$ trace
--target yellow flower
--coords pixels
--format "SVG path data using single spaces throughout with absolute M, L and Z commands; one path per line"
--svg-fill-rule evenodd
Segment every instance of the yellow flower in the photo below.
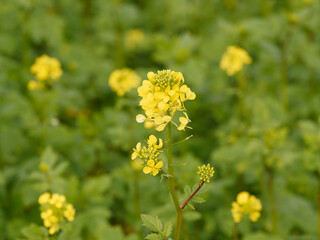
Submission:
M 28 86 L 27 86 L 30 91 L 43 89 L 43 84 L 37 81 L 33 80 L 32 80 L 28 82 Z
M 125 36 L 125 47 L 128 49 L 133 49 L 138 45 L 142 43 L 144 39 L 144 34 L 142 30 L 138 29 L 134 29 L 127 31 L 127 32 Z
M 109 84 L 112 89 L 116 92 L 118 96 L 123 96 L 129 91 L 133 88 L 134 88 L 138 87 L 141 81 L 141 79 L 136 73 L 136 72 L 130 69 L 126 68 L 122 69 L 116 70 L 112 72 L 109 78 Z
M 50 200 L 51 195 L 49 194 L 51 193 L 47 192 L 41 195 L 40 196 L 38 199 L 38 203 L 41 205 L 44 204 L 48 204 Z
M 159 171 L 163 165 L 163 163 L 164 162 L 160 161 L 155 164 L 155 161 L 151 160 L 150 159 L 147 163 L 147 167 L 146 165 L 143 169 L 143 172 L 146 174 L 152 173 L 153 176 L 156 176 L 159 172 Z
M 63 72 L 62 71 L 60 62 L 55 58 L 52 58 L 46 55 L 42 55 L 42 56 L 37 58 L 35 62 L 31 67 L 30 69 L 31 73 L 35 74 L 37 79 L 40 81 L 51 80 L 59 80 Z
M 154 135 L 150 135 L 147 141 L 148 146 L 143 146 L 141 149 L 141 142 L 137 143 L 136 148 L 133 149 L 133 152 L 131 158 L 133 160 L 139 160 L 140 164 L 139 168 L 141 169 L 143 164 L 146 164 L 144 168 L 143 167 L 143 172 L 147 174 L 148 173 L 152 172 L 153 176 L 157 175 L 158 171 L 159 173 L 159 168 L 161 168 L 163 164 L 162 162 L 158 160 L 158 157 L 160 153 L 160 150 L 163 146 L 163 142 L 161 138 L 157 139 Z M 138 171 L 138 167 L 135 163 L 134 169 Z
M 241 192 L 237 195 L 236 202 L 232 202 L 232 207 L 231 212 L 235 222 L 238 223 L 240 222 L 244 214 L 248 214 L 251 221 L 256 222 L 260 216 L 260 211 L 262 210 L 262 206 L 260 200 L 255 197 L 256 196 L 251 195 L 247 192 L 243 191 L 245 192 Z
M 163 131 L 166 126 L 172 119 L 174 115 L 177 111 L 185 112 L 184 102 L 188 100 L 194 100 L 196 96 L 187 85 L 184 84 L 184 79 L 182 73 L 169 70 L 163 70 L 156 73 L 150 72 L 148 74 L 148 80 L 144 80 L 142 84 L 138 89 L 138 93 L 141 98 L 140 104 L 143 110 L 145 111 L 146 117 L 142 118 L 139 114 L 138 122 L 141 122 L 145 119 L 147 119 L 154 122 L 157 131 Z M 177 129 L 181 130 L 185 128 L 182 127 Z
M 178 130 L 185 130 L 185 128 L 189 122 L 190 122 L 192 121 L 188 118 L 187 113 L 184 112 L 185 117 L 180 117 L 179 120 L 181 124 L 180 125 L 178 128 Z
M 139 171 L 142 169 L 144 162 L 139 159 L 133 159 L 135 160 L 131 161 L 131 167 L 134 169 L 132 170 Z
M 44 226 L 49 229 L 49 234 L 52 235 L 59 231 L 60 227 L 59 223 L 63 221 L 64 221 L 64 216 L 67 221 L 72 221 L 74 220 L 75 210 L 72 205 L 66 202 L 66 200 L 65 196 L 55 193 L 51 195 L 50 193 L 44 193 L 39 197 L 38 201 L 41 206 L 41 212 L 40 216 L 43 221 Z
M 63 214 L 68 221 L 70 222 L 74 220 L 75 210 L 71 204 L 67 204 L 63 213 Z
M 243 49 L 239 47 L 235 46 L 229 46 L 223 56 L 220 62 L 220 67 L 221 69 L 226 71 L 229 76 L 233 75 L 242 70 L 244 64 L 250 64 L 252 60 L 251 59 L 247 52 Z
M 214 173 L 214 168 L 209 165 L 211 164 L 207 164 L 207 165 L 208 166 L 204 165 L 200 167 L 199 165 L 197 174 L 200 175 L 200 180 L 203 181 L 209 182 L 211 177 L 213 177 Z

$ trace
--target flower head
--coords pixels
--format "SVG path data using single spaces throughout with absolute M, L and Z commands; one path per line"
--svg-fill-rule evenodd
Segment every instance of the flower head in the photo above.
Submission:
M 64 218 L 68 221 L 70 222 L 74 220 L 75 210 L 72 205 L 66 202 L 66 199 L 64 195 L 62 195 L 55 193 L 51 195 L 48 191 L 39 197 L 38 201 L 41 206 L 41 213 L 40 215 L 43 220 L 43 223 L 45 227 L 49 228 L 49 234 L 52 235 L 59 231 L 60 227 L 59 222 L 65 221 Z
M 240 222 L 244 214 L 248 214 L 251 221 L 256 222 L 260 216 L 260 212 L 262 209 L 262 205 L 259 199 L 258 199 L 254 196 L 249 194 L 249 193 L 244 191 L 239 193 L 235 202 L 232 202 L 232 207 L 231 212 L 235 222 L 238 223 Z
M 138 89 L 139 96 L 142 97 L 140 104 L 146 115 L 145 119 L 147 119 L 150 121 L 154 121 L 155 127 L 156 125 L 156 130 L 160 131 L 164 130 L 165 126 L 171 121 L 174 115 L 178 111 L 185 112 L 184 102 L 188 100 L 194 100 L 196 96 L 187 85 L 184 84 L 184 79 L 182 73 L 169 70 L 163 70 L 156 73 L 150 72 L 148 74 L 148 80 L 144 80 L 142 84 Z M 179 130 L 185 129 L 182 126 Z M 141 117 L 139 119 L 143 120 Z
M 122 69 L 116 70 L 112 72 L 109 78 L 109 84 L 112 89 L 116 92 L 118 96 L 123 96 L 129 91 L 133 88 L 134 88 L 138 87 L 141 81 L 141 79 L 136 73 L 136 72 L 130 69 L 126 68 Z
M 158 160 L 158 157 L 160 153 L 160 149 L 162 148 L 163 144 L 163 142 L 161 138 L 157 139 L 154 135 L 150 135 L 147 141 L 148 146 L 145 146 L 141 147 L 141 143 L 139 142 L 133 150 L 133 152 L 131 158 L 133 160 L 139 159 L 143 161 L 141 163 L 142 165 L 146 164 L 147 165 L 143 168 L 143 172 L 147 174 L 151 173 L 153 176 L 157 175 L 160 169 L 163 165 L 163 162 Z
M 60 62 L 56 58 L 52 58 L 46 55 L 42 55 L 42 56 L 37 58 L 35 62 L 31 67 L 30 69 L 31 73 L 35 74 L 37 79 L 37 80 L 41 81 L 50 80 L 59 80 L 63 72 L 61 68 L 61 66 Z
M 252 60 L 251 58 L 245 50 L 239 47 L 235 46 L 229 46 L 223 56 L 220 62 L 220 67 L 221 69 L 226 71 L 229 76 L 231 76 L 242 70 L 244 64 L 250 64 Z
M 204 165 L 200 167 L 199 165 L 197 174 L 200 175 L 200 180 L 203 181 L 209 182 L 211 177 L 213 177 L 214 173 L 214 168 L 209 165 L 211 164 L 207 164 L 207 165 L 208 166 Z

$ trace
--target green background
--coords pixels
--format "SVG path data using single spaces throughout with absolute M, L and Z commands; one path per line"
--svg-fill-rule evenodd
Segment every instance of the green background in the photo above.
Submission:
M 205 204 L 195 205 L 197 212 L 187 208 L 184 213 L 183 239 L 223 240 L 233 238 L 233 221 L 230 210 L 232 202 L 240 191 L 247 191 L 261 199 L 263 207 L 262 215 L 257 223 L 250 223 L 246 217 L 239 225 L 240 238 L 247 240 L 317 240 L 317 201 L 320 197 L 320 131 L 319 119 L 320 103 L 319 91 L 320 75 L 320 2 L 316 0 L 160 0 L 0 0 L 0 235 L 0 239 L 48 239 L 40 217 L 38 198 L 45 190 L 64 194 L 77 210 L 74 223 L 67 224 L 58 239 L 137 240 L 142 223 L 135 213 L 134 183 L 139 182 L 141 213 L 157 215 L 163 220 L 175 221 L 175 212 L 165 180 L 140 173 L 136 174 L 130 167 L 130 155 L 135 144 L 151 134 L 164 138 L 164 134 L 144 129 L 142 125 L 135 122 L 135 115 L 142 112 L 138 105 L 139 99 L 135 89 L 121 99 L 108 87 L 108 77 L 114 69 L 126 67 L 133 68 L 144 80 L 149 71 L 168 69 L 182 72 L 186 83 L 197 95 L 196 100 L 185 102 L 193 129 L 183 132 L 174 131 L 174 141 L 178 142 L 193 134 L 189 140 L 174 146 L 177 177 L 182 200 L 184 185 L 192 186 L 199 181 L 196 173 L 198 164 L 209 163 L 215 167 L 215 175 L 211 182 L 205 185 Z M 62 63 L 63 75 L 50 89 L 30 92 L 27 88 L 28 81 L 34 78 L 28 69 L 42 53 L 57 58 Z M 228 45 L 236 45 L 246 49 L 253 61 L 237 76 L 229 77 L 218 66 Z M 141 29 L 144 34 L 143 42 L 130 49 L 125 46 L 126 33 L 132 29 Z M 50 167 L 46 175 L 39 168 L 41 162 Z M 274 193 L 274 212 L 270 198 L 270 192 Z M 272 211 L 278 221 L 272 223 Z M 141 228 L 144 236 L 149 233 L 147 229 Z

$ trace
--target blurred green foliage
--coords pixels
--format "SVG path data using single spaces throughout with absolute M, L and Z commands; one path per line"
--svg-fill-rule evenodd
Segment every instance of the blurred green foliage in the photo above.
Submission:
M 201 0 L 166 0 L 160 1 L 130 0 L 0 0 L 0 239 L 50 239 L 42 223 L 37 199 L 45 190 L 64 194 L 77 210 L 75 221 L 67 225 L 57 239 L 93 239 L 132 240 L 139 239 L 140 219 L 136 216 L 134 204 L 134 181 L 139 181 L 141 212 L 158 216 L 165 222 L 174 222 L 175 212 L 165 183 L 157 178 L 134 172 L 130 166 L 131 147 L 151 133 L 135 122 L 135 115 L 140 113 L 137 94 L 134 89 L 124 98 L 118 98 L 108 85 L 108 77 L 114 69 L 128 67 L 136 70 L 143 79 L 148 72 L 169 68 L 182 72 L 188 85 L 197 95 L 197 99 L 187 106 L 193 129 L 174 135 L 176 142 L 192 135 L 191 139 L 175 146 L 175 154 L 178 163 L 177 176 L 181 196 L 185 185 L 192 186 L 197 182 L 196 166 L 208 162 L 215 167 L 215 177 L 206 187 L 203 196 L 208 201 L 200 206 L 191 204 L 184 214 L 183 239 L 231 239 L 233 234 L 233 221 L 230 209 L 237 193 L 245 190 L 261 199 L 263 206 L 262 217 L 254 225 L 246 218 L 238 227 L 243 240 L 317 239 L 317 187 L 320 182 L 320 85 L 320 2 L 316 0 L 223 0 L 219 1 Z M 28 70 L 42 53 L 60 59 L 64 73 L 60 80 L 54 83 L 50 89 L 41 91 L 28 91 L 27 84 L 33 77 Z M 228 45 L 238 45 L 245 49 L 253 59 L 252 64 L 245 67 L 241 77 L 243 83 L 242 88 L 237 87 L 237 77 L 229 77 L 218 67 L 221 57 Z M 266 182 L 272 176 L 277 224 L 277 232 L 273 231 L 269 193 Z M 133 29 L 140 29 L 144 36 L 142 42 L 126 47 L 127 33 Z M 239 98 L 243 103 L 239 115 Z M 143 228 L 143 236 L 151 233 Z

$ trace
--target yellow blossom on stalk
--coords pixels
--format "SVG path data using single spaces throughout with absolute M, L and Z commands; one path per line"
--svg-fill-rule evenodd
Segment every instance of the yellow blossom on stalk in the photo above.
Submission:
M 41 81 L 50 80 L 59 80 L 63 72 L 61 68 L 61 66 L 60 62 L 56 58 L 52 58 L 46 55 L 42 55 L 42 56 L 37 58 L 35 62 L 31 67 L 30 69 L 31 73 L 35 74 L 37 79 L 37 80 Z
M 128 49 L 133 49 L 138 45 L 142 43 L 144 39 L 144 34 L 142 30 L 138 29 L 134 29 L 127 31 L 127 32 L 125 36 L 125 47 Z
M 153 176 L 157 175 L 163 165 L 163 162 L 158 159 L 160 152 L 161 147 L 162 149 L 163 143 L 162 139 L 157 139 L 154 135 L 150 135 L 147 141 L 148 146 L 143 146 L 141 149 L 141 143 L 139 142 L 133 150 L 133 152 L 131 158 L 133 160 L 139 159 L 142 160 L 141 164 L 144 165 L 143 172 L 146 174 L 152 174 Z
M 209 182 L 211 177 L 213 177 L 214 173 L 214 168 L 209 165 L 211 164 L 207 164 L 207 165 L 208 166 L 204 165 L 200 167 L 199 165 L 197 174 L 200 175 L 200 180 L 202 181 Z
M 64 218 L 71 223 L 74 219 L 75 214 L 75 210 L 72 205 L 72 204 L 67 203 L 64 195 L 62 195 L 55 193 L 51 195 L 48 191 L 39 197 L 38 202 L 40 204 L 41 208 L 41 213 L 40 215 L 43 221 L 44 226 L 49 229 L 49 234 L 52 235 L 59 231 L 60 227 L 59 223 L 63 221 L 65 221 Z
M 119 69 L 112 72 L 109 78 L 109 84 L 112 89 L 116 92 L 118 96 L 123 96 L 129 91 L 133 88 L 134 88 L 138 87 L 141 81 L 141 79 L 136 73 L 136 72 L 130 69 L 126 68 L 122 69 Z
M 233 218 L 236 223 L 240 222 L 244 214 L 248 214 L 251 221 L 256 222 L 260 216 L 260 212 L 262 209 L 262 205 L 259 199 L 245 191 L 238 193 L 236 202 L 232 202 L 232 207 L 231 211 Z
M 250 64 L 252 60 L 251 58 L 245 50 L 239 47 L 235 46 L 229 46 L 223 56 L 220 62 L 220 67 L 221 69 L 226 71 L 229 76 L 231 76 L 242 70 L 244 64 Z
M 144 80 L 142 84 L 138 89 L 139 96 L 142 97 L 140 104 L 145 112 L 146 117 L 140 114 L 136 117 L 138 122 L 143 122 L 146 120 L 153 121 L 155 125 L 157 131 L 163 131 L 165 127 L 172 119 L 174 115 L 177 111 L 186 112 L 186 110 L 184 106 L 184 102 L 188 100 L 194 100 L 196 97 L 195 93 L 184 83 L 184 79 L 182 73 L 169 70 L 163 70 L 156 73 L 150 72 L 148 74 L 148 80 Z M 187 126 L 185 119 L 180 119 L 183 121 L 182 126 L 177 129 L 182 130 Z

